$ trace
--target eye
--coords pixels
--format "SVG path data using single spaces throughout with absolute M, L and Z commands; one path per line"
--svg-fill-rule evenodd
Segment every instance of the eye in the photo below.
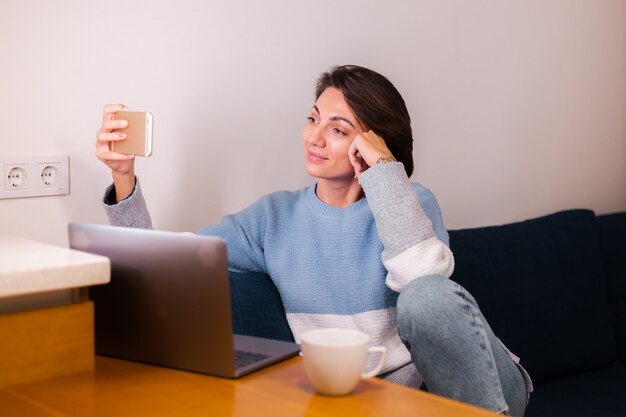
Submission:
M 334 131 L 337 135 L 342 136 L 346 136 L 346 133 L 345 132 L 338 128 L 333 128 Z
M 314 117 L 310 116 L 308 118 L 307 116 L 307 121 L 310 123 L 317 123 L 317 121 Z

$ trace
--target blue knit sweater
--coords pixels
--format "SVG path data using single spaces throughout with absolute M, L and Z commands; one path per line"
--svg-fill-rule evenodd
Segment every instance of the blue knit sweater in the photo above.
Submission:
M 370 335 L 372 345 L 383 345 L 388 349 L 383 373 L 411 362 L 410 355 L 397 334 L 395 308 L 398 292 L 410 281 L 424 275 L 437 274 L 450 277 L 454 263 L 448 247 L 448 236 L 443 224 L 439 207 L 432 193 L 420 185 L 410 183 L 400 162 L 375 165 L 361 175 L 360 180 L 366 197 L 343 209 L 330 206 L 319 200 L 313 186 L 294 192 L 278 192 L 267 195 L 240 213 L 223 217 L 220 223 L 203 228 L 199 233 L 224 237 L 227 243 L 230 270 L 268 273 L 281 294 L 289 324 L 297 342 L 304 331 L 320 327 L 345 327 L 358 329 Z M 113 225 L 151 228 L 151 221 L 138 185 L 132 195 L 121 203 L 104 206 Z M 115 190 L 108 189 L 109 196 Z

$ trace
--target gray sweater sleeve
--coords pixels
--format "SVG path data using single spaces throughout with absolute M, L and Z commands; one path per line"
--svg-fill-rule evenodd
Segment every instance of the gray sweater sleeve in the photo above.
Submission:
M 377 231 L 383 245 L 382 261 L 388 271 L 387 286 L 398 291 L 415 278 L 435 274 L 449 277 L 453 271 L 454 261 L 452 254 L 447 245 L 436 236 L 431 219 L 425 212 L 415 191 L 412 187 L 401 162 L 377 164 L 361 174 L 360 181 L 375 219 Z
M 136 177 L 135 187 L 132 193 L 125 199 L 119 202 L 115 202 L 115 188 L 113 183 L 106 189 L 103 201 L 103 207 L 111 225 L 118 226 L 140 228 L 153 229 L 151 218 L 144 199 L 138 179 Z
M 365 193 L 370 207 L 375 217 L 378 234 L 385 247 L 382 259 L 388 259 L 395 256 L 417 243 L 435 236 L 432 223 L 423 210 L 404 170 L 402 163 L 396 162 L 375 165 L 363 173 L 360 178 L 360 182 Z

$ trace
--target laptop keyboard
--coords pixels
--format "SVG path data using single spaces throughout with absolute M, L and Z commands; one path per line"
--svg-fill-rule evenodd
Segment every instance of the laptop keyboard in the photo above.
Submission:
M 270 355 L 251 352 L 239 350 L 235 350 L 235 368 L 239 369 L 240 368 L 247 366 L 254 363 L 270 357 Z

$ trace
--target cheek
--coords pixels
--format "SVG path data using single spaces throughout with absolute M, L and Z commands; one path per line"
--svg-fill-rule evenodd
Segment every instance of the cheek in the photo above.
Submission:
M 344 140 L 331 141 L 332 152 L 335 159 L 339 162 L 350 164 L 349 159 L 348 153 L 351 143 L 352 142 L 348 139 Z

